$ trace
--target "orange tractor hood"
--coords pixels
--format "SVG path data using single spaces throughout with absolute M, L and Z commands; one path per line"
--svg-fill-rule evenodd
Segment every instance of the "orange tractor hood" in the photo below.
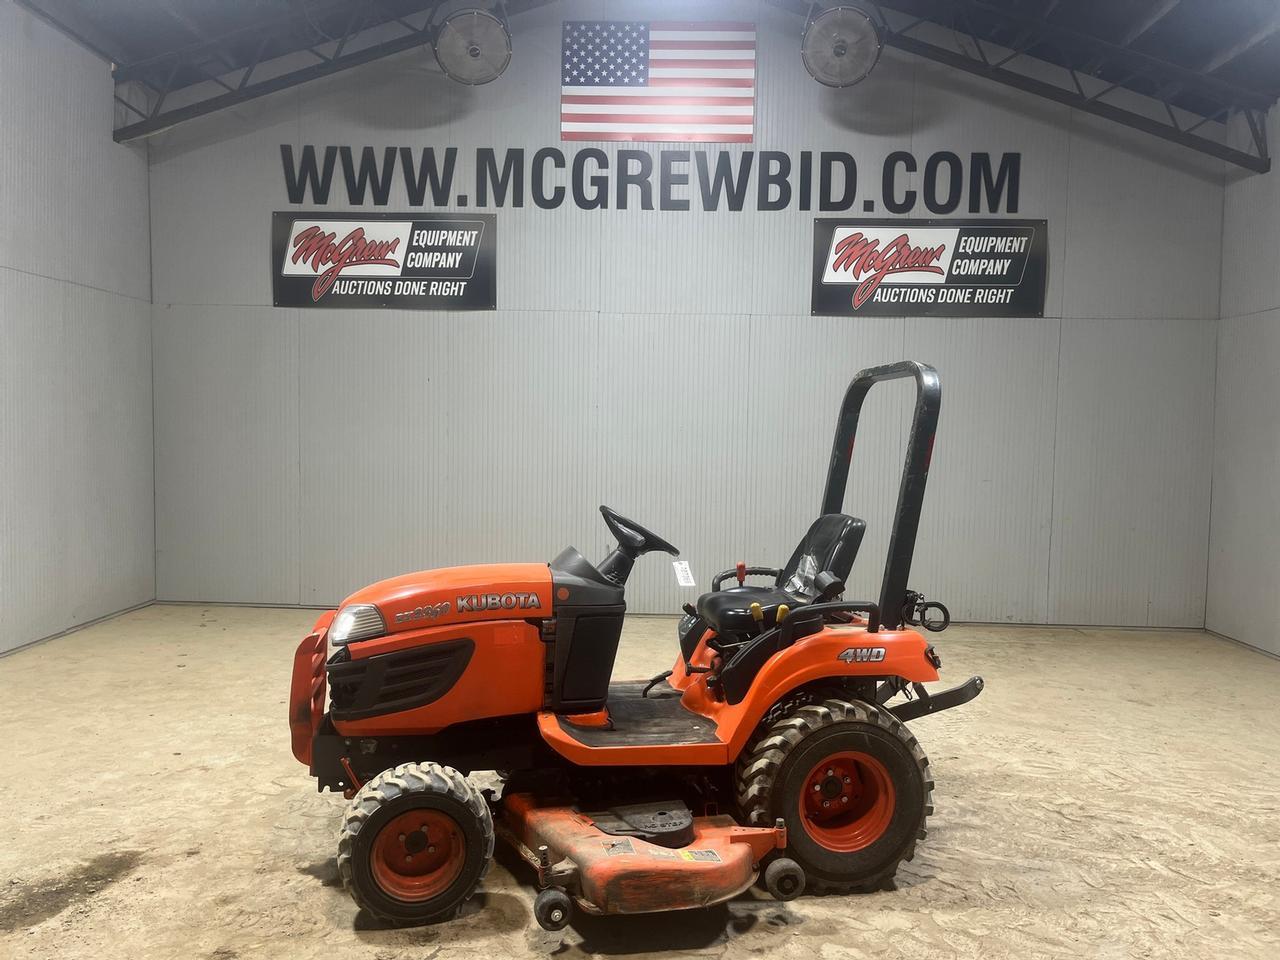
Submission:
M 501 619 L 540 619 L 551 615 L 552 583 L 549 566 L 545 563 L 509 563 L 446 567 L 403 575 L 374 583 L 349 596 L 342 604 L 373 604 L 380 610 L 390 633 L 452 623 Z

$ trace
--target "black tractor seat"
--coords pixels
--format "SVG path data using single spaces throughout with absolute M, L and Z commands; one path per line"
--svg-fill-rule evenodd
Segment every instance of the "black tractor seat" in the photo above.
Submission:
M 736 586 L 703 594 L 697 602 L 696 612 L 719 636 L 750 635 L 775 626 L 779 607 L 784 604 L 792 608 L 824 599 L 824 586 L 828 583 L 843 584 L 849 573 L 865 532 L 865 521 L 843 514 L 824 514 L 814 521 L 784 567 L 777 571 L 767 570 L 776 579 L 772 586 Z M 764 618 L 758 626 L 752 617 L 750 608 L 753 603 L 760 603 Z M 735 572 L 726 571 L 715 579 L 717 584 Z M 756 573 L 764 573 L 766 568 L 755 568 Z
M 762 628 L 767 629 L 775 626 L 778 609 L 783 604 L 793 608 L 808 601 L 775 587 L 736 586 L 732 588 L 703 594 L 696 603 L 697 613 L 721 636 L 732 633 L 756 632 L 757 626 L 752 617 L 750 608 L 753 603 L 759 603 L 763 613 Z

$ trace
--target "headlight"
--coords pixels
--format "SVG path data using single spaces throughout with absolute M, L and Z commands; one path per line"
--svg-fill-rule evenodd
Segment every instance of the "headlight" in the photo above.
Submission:
M 352 642 L 382 635 L 387 630 L 381 614 L 375 606 L 367 604 L 354 604 L 342 608 L 335 617 L 329 628 L 328 639 L 332 644 L 343 645 Z

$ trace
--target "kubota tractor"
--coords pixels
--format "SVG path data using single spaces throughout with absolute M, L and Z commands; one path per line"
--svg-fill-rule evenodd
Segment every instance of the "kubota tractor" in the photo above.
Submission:
M 349 797 L 336 854 L 342 880 L 358 905 L 386 921 L 423 922 L 451 917 L 479 887 L 500 836 L 527 862 L 539 888 L 534 916 L 545 929 L 562 929 L 575 908 L 597 915 L 696 908 L 733 898 L 758 879 L 775 898 L 883 887 L 924 836 L 934 786 L 926 756 L 904 722 L 966 702 L 981 693 L 981 677 L 939 694 L 923 686 L 938 679 L 939 656 L 922 635 L 901 625 L 914 607 L 907 586 L 940 403 L 940 382 L 932 367 L 908 361 L 862 371 L 850 383 L 837 421 L 821 513 L 782 568 L 738 565 L 720 574 L 679 622 L 674 667 L 645 682 L 610 680 L 625 613 L 625 586 L 635 560 L 654 550 L 676 555 L 675 547 L 638 523 L 600 507 L 617 547 L 597 565 L 570 547 L 550 562 L 451 567 L 401 576 L 362 589 L 319 619 L 295 656 L 290 713 L 293 752 L 324 788 Z M 877 381 L 914 377 L 916 403 L 879 602 L 840 599 L 866 524 L 841 513 L 860 410 L 867 392 Z M 467 780 L 475 771 L 498 771 L 500 796 Z M 747 577 L 772 578 L 766 585 L 747 585 Z

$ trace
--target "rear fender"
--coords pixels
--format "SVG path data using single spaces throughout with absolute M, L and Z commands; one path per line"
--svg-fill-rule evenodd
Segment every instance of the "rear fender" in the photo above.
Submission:
M 867 631 L 865 623 L 829 624 L 820 632 L 804 638 L 769 659 L 760 670 L 745 698 L 737 705 L 714 700 L 705 685 L 704 674 L 685 675 L 679 669 L 673 677 L 684 690 L 683 702 L 689 709 L 716 718 L 717 736 L 727 744 L 729 760 L 734 761 L 768 710 L 794 690 L 819 681 L 863 677 L 900 677 L 907 681 L 924 683 L 939 680 L 938 672 L 927 652 L 930 644 L 922 635 L 910 629 Z M 693 661 L 709 660 L 711 651 L 699 650 Z

